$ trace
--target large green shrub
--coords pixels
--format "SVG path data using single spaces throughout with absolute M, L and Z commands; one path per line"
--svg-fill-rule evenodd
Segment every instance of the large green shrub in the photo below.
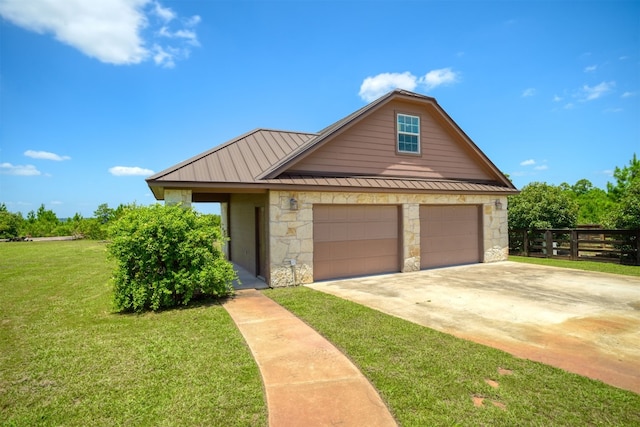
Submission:
M 210 219 L 192 210 L 176 206 L 153 205 L 148 207 L 138 207 L 128 210 L 110 228 L 112 240 L 109 246 L 109 254 L 117 261 L 113 278 L 115 308 L 121 311 L 141 311 L 147 309 L 155 310 L 186 304 L 196 295 L 223 296 L 233 293 L 232 281 L 237 277 L 230 262 L 225 259 L 220 249 L 223 238 L 219 227 L 212 227 Z
M 539 229 L 554 228 L 572 228 L 576 225 L 579 207 L 575 199 L 559 187 L 539 182 L 534 182 L 525 186 L 518 195 L 508 197 L 508 219 L 510 228 L 535 228 Z

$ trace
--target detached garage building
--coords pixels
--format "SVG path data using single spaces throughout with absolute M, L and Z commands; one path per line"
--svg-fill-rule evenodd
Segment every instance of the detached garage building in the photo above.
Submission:
M 257 129 L 152 176 L 146 180 L 156 198 L 167 203 L 220 202 L 223 230 L 230 239 L 226 248 L 229 259 L 265 280 L 272 287 L 310 283 L 314 281 L 382 273 L 401 272 L 452 265 L 505 260 L 508 253 L 507 196 L 518 191 L 432 98 L 403 90 L 395 90 L 317 133 L 306 133 Z

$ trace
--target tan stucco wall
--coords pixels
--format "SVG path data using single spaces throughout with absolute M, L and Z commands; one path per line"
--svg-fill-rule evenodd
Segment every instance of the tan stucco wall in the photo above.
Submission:
M 253 274 L 256 274 L 256 249 L 255 218 L 255 207 L 266 207 L 266 203 L 267 199 L 265 194 L 231 194 L 229 213 L 230 220 L 228 225 L 231 238 L 230 246 L 231 248 L 231 260 L 243 267 Z
M 335 193 L 270 191 L 268 201 L 268 214 L 270 223 L 269 254 L 270 286 L 275 287 L 288 286 L 313 282 L 313 204 L 393 204 L 402 206 L 403 243 L 401 268 L 403 272 L 416 271 L 420 269 L 420 229 L 419 206 L 423 204 L 465 204 L 482 205 L 483 246 L 483 262 L 506 260 L 508 255 L 507 198 L 493 195 L 446 195 L 336 192 Z M 297 200 L 298 210 L 292 210 L 290 206 L 291 197 Z M 496 199 L 500 200 L 503 209 L 498 210 L 495 206 Z

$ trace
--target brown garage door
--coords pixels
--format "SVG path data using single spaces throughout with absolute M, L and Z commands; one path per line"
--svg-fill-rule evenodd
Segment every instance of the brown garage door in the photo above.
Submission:
M 314 239 L 314 280 L 324 280 L 345 277 L 399 271 L 398 206 L 358 205 L 313 205 Z
M 420 231 L 421 257 L 421 268 L 428 268 L 481 262 L 480 255 L 481 227 L 480 222 L 480 207 L 473 205 L 457 205 L 455 206 L 420 206 L 420 217 L 421 227 Z

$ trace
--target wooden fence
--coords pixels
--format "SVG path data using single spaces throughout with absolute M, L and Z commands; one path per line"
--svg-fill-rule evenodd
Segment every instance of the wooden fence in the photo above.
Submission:
M 509 231 L 509 246 L 510 254 L 535 257 L 612 262 L 623 264 L 640 266 L 640 230 L 583 229 L 514 229 Z

